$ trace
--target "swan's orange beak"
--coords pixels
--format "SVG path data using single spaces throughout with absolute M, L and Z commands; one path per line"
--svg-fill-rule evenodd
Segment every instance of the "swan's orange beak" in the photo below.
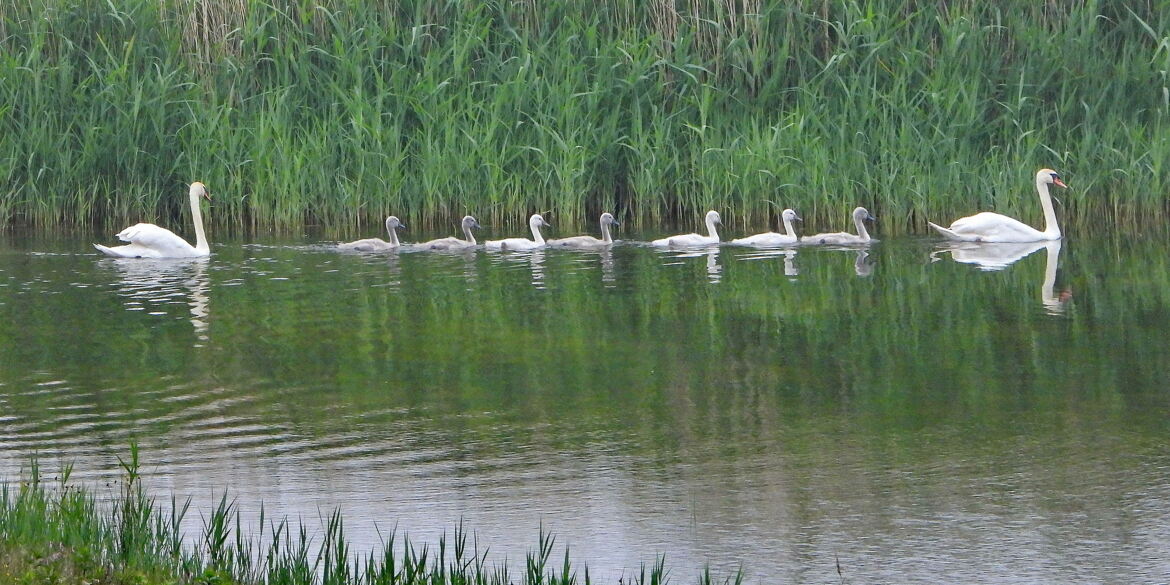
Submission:
M 1054 184 L 1063 188 L 1067 188 L 1067 186 L 1061 179 L 1057 177 L 1053 177 L 1053 184 Z

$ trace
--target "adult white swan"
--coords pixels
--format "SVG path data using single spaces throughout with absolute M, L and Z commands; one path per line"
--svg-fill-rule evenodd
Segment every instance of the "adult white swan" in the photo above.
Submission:
M 449 237 L 431 240 L 426 242 L 415 244 L 415 248 L 434 250 L 442 250 L 459 249 L 477 246 L 476 240 L 472 232 L 473 228 L 478 229 L 482 228 L 474 216 L 467 215 L 462 219 L 461 224 L 462 229 L 465 239 L 461 239 L 454 237 Z
M 865 221 L 877 221 L 864 207 L 859 206 L 851 213 L 857 230 L 857 235 L 846 232 L 826 233 L 806 236 L 800 241 L 804 244 L 823 245 L 849 245 L 866 244 L 876 241 L 870 237 L 865 225 Z
M 721 224 L 721 220 L 718 212 L 711 210 L 706 213 L 705 219 L 708 235 L 705 236 L 695 233 L 672 236 L 655 240 L 651 242 L 653 246 L 676 247 L 681 247 L 702 246 L 714 244 L 718 244 L 720 239 L 716 229 L 716 224 Z
M 129 243 L 123 246 L 109 247 L 94 243 L 96 249 L 109 256 L 128 258 L 185 258 L 209 256 L 210 252 L 203 225 L 200 207 L 200 198 L 211 199 L 204 185 L 200 181 L 190 184 L 189 195 L 192 218 L 196 235 L 196 245 L 192 246 L 186 241 L 169 230 L 150 223 L 141 223 L 128 227 L 117 234 L 118 239 Z
M 545 246 L 546 242 L 540 232 L 540 227 L 552 227 L 543 218 L 540 214 L 533 214 L 528 221 L 533 236 L 532 240 L 521 238 L 508 238 L 501 240 L 490 240 L 485 242 L 485 246 L 489 249 L 512 250 L 529 250 Z
M 388 233 L 389 241 L 385 241 L 378 238 L 368 238 L 346 243 L 339 244 L 337 248 L 358 251 L 378 251 L 387 250 L 400 247 L 400 243 L 396 231 L 397 229 L 407 227 L 398 217 L 390 215 L 385 221 L 385 227 Z
M 948 239 L 960 241 L 1016 243 L 1057 240 L 1061 238 L 1061 234 L 1052 203 L 1048 185 L 1053 184 L 1062 187 L 1066 186 L 1055 171 L 1045 168 L 1036 173 L 1035 184 L 1042 205 L 1045 221 L 1045 229 L 1041 231 L 1008 216 L 991 212 L 983 212 L 955 220 L 947 229 L 928 221 L 928 224 Z
M 801 221 L 801 219 L 793 209 L 784 209 L 781 215 L 782 222 L 786 233 L 767 232 L 743 238 L 733 239 L 729 244 L 760 247 L 774 247 L 790 245 L 800 243 L 793 227 L 793 221 Z
M 613 241 L 610 231 L 610 226 L 615 226 L 620 225 L 611 213 L 605 212 L 600 217 L 600 226 L 602 238 L 600 239 L 587 235 L 565 238 L 548 240 L 546 244 L 550 247 L 593 248 L 597 248 L 612 245 Z

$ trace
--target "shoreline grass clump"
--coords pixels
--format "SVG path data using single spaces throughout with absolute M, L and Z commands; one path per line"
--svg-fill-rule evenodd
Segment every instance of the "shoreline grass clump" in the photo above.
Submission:
M 18 484 L 0 483 L 0 583 L 93 583 L 137 585 L 144 583 L 190 583 L 208 585 L 447 585 L 466 584 L 587 585 L 592 582 L 587 565 L 580 570 L 571 563 L 567 546 L 562 560 L 554 554 L 555 536 L 541 528 L 536 550 L 526 554 L 522 574 L 513 574 L 508 564 L 488 564 L 488 550 L 480 551 L 478 537 L 471 541 L 461 523 L 455 527 L 452 539 L 441 536 L 436 546 L 417 545 L 391 531 L 379 549 L 366 554 L 353 550 L 345 535 L 343 518 L 337 510 L 326 518 L 319 537 L 311 537 L 305 526 L 265 519 L 263 507 L 257 524 L 262 534 L 245 535 L 236 503 L 224 496 L 204 520 L 200 538 L 191 539 L 179 528 L 190 509 L 190 502 L 172 498 L 166 507 L 145 493 L 139 470 L 138 448 L 132 445 L 128 459 L 119 459 L 124 474 L 112 501 L 99 503 L 93 491 L 70 483 L 71 466 L 65 466 L 54 483 L 45 478 L 35 457 Z M 655 585 L 668 582 L 664 555 L 650 567 L 644 565 L 627 580 L 636 585 Z M 698 576 L 699 585 L 716 583 L 707 569 Z M 742 572 L 720 582 L 726 585 L 743 583 Z
M 1166 222 L 1170 151 L 1170 13 L 1159 3 L 1069 3 L 885 0 L 821 0 L 800 2 L 640 0 L 514 2 L 322 0 L 271 3 L 234 0 L 21 0 L 0 10 L 0 220 L 49 228 L 178 218 L 184 211 L 172 192 L 198 179 L 217 195 L 211 222 L 232 230 L 272 230 L 315 224 L 341 230 L 376 224 L 390 212 L 420 226 L 435 226 L 470 213 L 491 223 L 518 225 L 533 211 L 550 212 L 561 227 L 580 226 L 605 209 L 634 222 L 690 221 L 708 208 L 718 208 L 729 225 L 768 224 L 782 207 L 798 208 L 808 220 L 839 221 L 842 213 L 860 203 L 882 218 L 885 233 L 922 231 L 927 218 L 944 219 L 992 208 L 1027 220 L 1040 215 L 1028 193 L 1029 178 L 1042 166 L 1061 170 L 1072 186 L 1059 213 L 1070 227 L 1105 219 L 1128 227 Z

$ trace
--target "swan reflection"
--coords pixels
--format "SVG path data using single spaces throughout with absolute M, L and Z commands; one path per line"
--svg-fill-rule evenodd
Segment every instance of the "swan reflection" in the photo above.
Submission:
M 531 283 L 538 289 L 546 289 L 544 268 L 545 252 L 542 248 L 531 251 L 529 261 L 532 278 Z
M 867 249 L 861 249 L 857 251 L 854 266 L 856 275 L 862 277 L 867 277 L 871 275 L 877 262 L 869 258 L 869 253 Z
M 672 250 L 668 257 L 678 259 L 706 257 L 706 270 L 709 282 L 714 283 L 720 282 L 722 278 L 722 267 L 719 262 L 718 258 L 720 249 L 718 245 L 711 245 L 707 246 L 699 247 L 698 246 L 678 251 Z M 681 262 L 667 264 L 684 264 Z
M 932 263 L 941 260 L 941 255 L 949 252 L 953 261 L 978 266 L 981 270 L 990 271 L 1001 270 L 1041 249 L 1046 249 L 1046 261 L 1044 278 L 1041 288 L 1041 301 L 1046 311 L 1051 314 L 1063 314 L 1072 295 L 1071 290 L 1063 288 L 1060 292 L 1055 291 L 1056 276 L 1059 268 L 1059 258 L 1062 246 L 1062 240 L 1021 243 L 999 243 L 947 242 L 930 255 Z
M 932 262 L 940 261 L 942 254 L 949 252 L 954 262 L 977 265 L 981 270 L 992 271 L 1001 270 L 1049 244 L 1055 243 L 1059 252 L 1060 240 L 1052 242 L 1002 243 L 957 242 L 948 242 L 941 244 L 939 248 L 930 254 L 930 258 Z
M 1046 261 L 1045 276 L 1041 291 L 1042 303 L 1049 314 L 1058 315 L 1064 313 L 1068 302 L 1072 297 L 1072 290 L 1066 287 L 1058 292 L 1054 292 L 1061 248 L 1061 240 L 1055 240 L 1046 243 Z
M 509 250 L 502 253 L 493 253 L 488 255 L 488 260 L 492 266 L 502 267 L 508 270 L 523 270 L 526 266 L 531 275 L 530 280 L 532 285 L 539 289 L 546 289 L 546 277 L 544 264 L 546 252 L 543 248 L 528 250 Z
M 757 250 L 738 256 L 739 260 L 749 261 L 758 260 L 767 260 L 779 257 L 783 258 L 784 275 L 790 277 L 800 276 L 800 270 L 795 261 L 798 251 L 792 248 L 774 248 Z
M 719 247 L 712 247 L 707 250 L 706 269 L 710 283 L 717 283 L 721 280 L 722 274 L 722 266 L 718 263 Z
M 612 251 L 612 246 L 607 246 L 599 251 L 600 264 L 602 273 L 602 280 L 605 284 L 606 288 L 613 288 L 616 282 L 615 267 Z
M 162 305 L 175 304 L 178 299 L 184 299 L 190 314 L 190 319 L 197 341 L 196 346 L 201 346 L 208 341 L 209 303 L 209 279 L 207 273 L 209 259 L 205 257 L 184 259 L 110 259 L 104 261 L 113 266 L 119 278 L 117 290 L 126 300 L 127 310 L 136 311 L 146 310 L 151 313 L 162 313 Z
M 784 262 L 784 272 L 785 276 L 794 277 L 799 275 L 800 271 L 795 262 L 795 258 L 797 254 L 797 250 L 783 250 Z

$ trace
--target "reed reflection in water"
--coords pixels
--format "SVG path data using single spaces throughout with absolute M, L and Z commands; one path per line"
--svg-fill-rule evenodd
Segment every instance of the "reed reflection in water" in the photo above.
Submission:
M 686 582 L 708 562 L 719 576 L 744 566 L 750 583 L 837 581 L 835 558 L 851 582 L 993 582 L 1154 581 L 1168 572 L 1170 458 L 1164 448 L 1169 407 L 1161 364 L 1170 363 L 1165 307 L 1170 305 L 1170 255 L 1154 244 L 1066 241 L 1047 245 L 1043 268 L 1034 252 L 997 247 L 940 248 L 935 240 L 887 240 L 866 249 L 708 249 L 666 252 L 628 243 L 597 251 L 344 253 L 310 242 L 220 243 L 209 261 L 149 267 L 65 252 L 36 254 L 0 248 L 0 472 L 11 478 L 34 450 L 52 462 L 77 462 L 76 478 L 110 480 L 130 439 L 142 444 L 148 478 L 160 497 L 193 495 L 198 510 L 214 505 L 224 490 L 242 504 L 312 522 L 320 511 L 341 507 L 357 550 L 373 548 L 388 525 L 432 543 L 460 519 L 499 555 L 520 559 L 542 524 L 607 583 L 664 552 L 675 580 Z

